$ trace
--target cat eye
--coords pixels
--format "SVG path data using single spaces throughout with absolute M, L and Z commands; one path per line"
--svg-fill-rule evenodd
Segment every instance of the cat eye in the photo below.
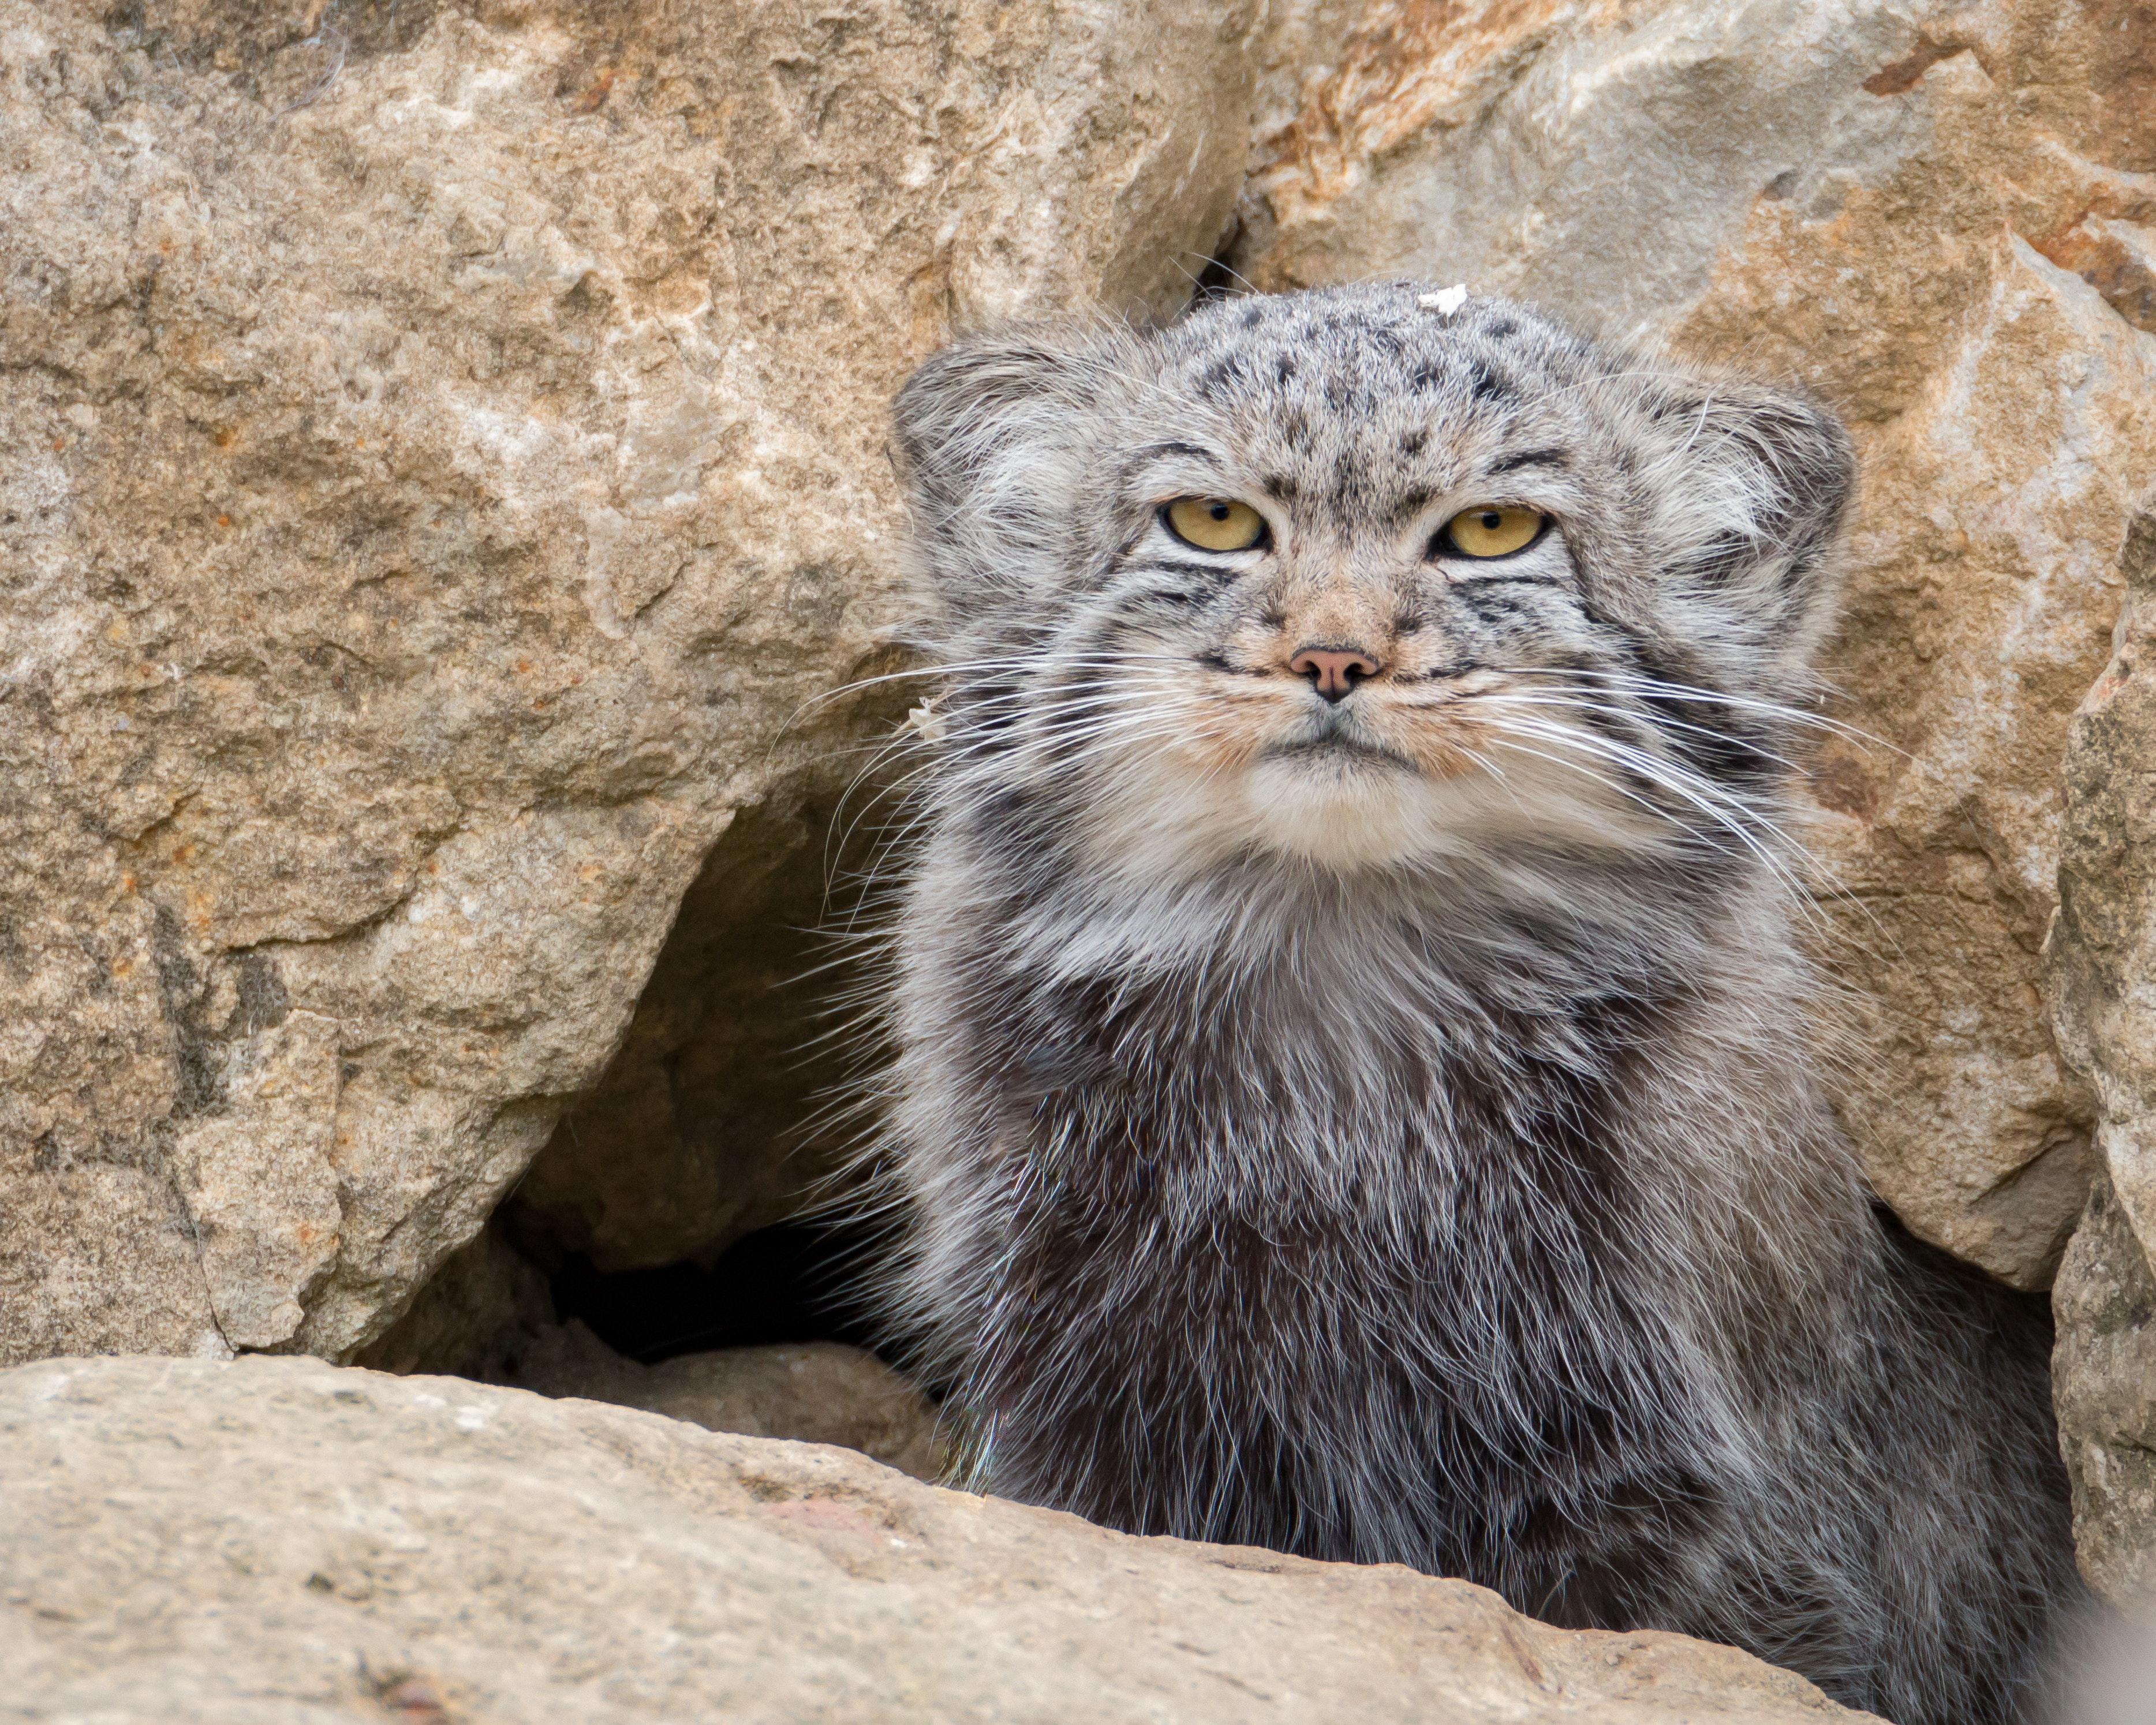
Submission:
M 1448 521 L 1432 551 L 1437 554 L 1452 553 L 1471 558 L 1503 557 L 1524 548 L 1538 537 L 1548 519 L 1537 511 L 1525 507 L 1485 506 L 1462 511 Z
M 1257 545 L 1265 535 L 1265 518 L 1247 504 L 1220 498 L 1185 497 L 1170 501 L 1163 511 L 1163 518 L 1174 536 L 1198 548 L 1217 552 L 1240 552 Z

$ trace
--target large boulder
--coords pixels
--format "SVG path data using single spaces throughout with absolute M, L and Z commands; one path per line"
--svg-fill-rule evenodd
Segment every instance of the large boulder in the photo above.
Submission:
M 0 1651 L 10 1717 L 27 1721 L 145 1720 L 271 1725 L 387 1717 L 480 1725 L 675 1721 L 1202 1721 L 1563 1720 L 1630 1725 L 1825 1725 L 1857 1719 L 1800 1680 L 1737 1651 L 1669 1635 L 1564 1632 L 1521 1618 L 1483 1589 L 1399 1568 L 1321 1564 L 1253 1550 L 1117 1536 L 1061 1514 L 931 1488 L 838 1450 L 711 1434 L 658 1416 L 439 1378 L 396 1378 L 300 1359 L 55 1361 L 0 1373 Z
M 1178 305 L 1231 210 L 1247 139 L 1257 0 L 1195 10 L 1156 0 L 1086 4 L 490 0 L 326 8 L 319 0 L 0 0 L 0 1361 L 71 1351 L 350 1350 L 374 1337 L 490 1212 L 619 1047 L 685 892 L 720 847 L 690 946 L 752 974 L 725 931 L 765 932 L 820 874 L 796 811 L 845 778 L 905 707 L 896 693 L 803 707 L 848 680 L 890 670 L 898 514 L 881 441 L 888 394 L 956 320 L 1086 303 L 1159 312 Z M 749 1223 L 786 1147 L 750 1106 L 740 1147 L 644 1134 L 648 1187 L 721 1195 L 686 1225 L 698 1246 Z M 601 1184 L 570 1167 L 536 1193 L 601 1240 L 635 1178 Z M 712 992 L 693 964 L 653 1002 L 634 1057 L 677 1047 Z M 773 1040 L 735 1036 L 754 1070 Z
M 2105 660 L 2120 595 L 2114 564 L 2133 495 L 2156 458 L 2156 14 L 2127 0 L 1685 0 L 1643 9 L 1553 0 L 1452 6 L 1290 0 L 1266 52 L 1260 138 L 1233 264 L 1263 289 L 1402 272 L 1538 300 L 1596 328 L 1804 382 L 1847 416 L 1863 459 L 1845 626 L 1827 662 L 1837 719 L 1881 741 L 1834 737 L 1820 752 L 1808 839 L 1825 865 L 1820 948 L 1858 999 L 1840 1101 L 1878 1188 L 1917 1232 L 2023 1288 L 2046 1286 L 2087 1192 L 2091 1101 L 2046 1032 L 2040 947 L 2056 896 L 2059 763 L 2073 708 Z
M 2050 946 L 2059 1039 L 2068 1057 L 2091 1081 L 2099 1101 L 2100 1170 L 2086 1218 L 2068 1248 L 2054 1294 L 2061 1327 L 2054 1372 L 2063 1450 L 2074 1486 L 2078 1555 L 2089 1579 L 2115 1599 L 2156 1604 L 2156 493 L 2135 521 L 2123 562 L 2130 594 L 2115 654 L 2074 718 L 2066 770 L 2066 818 L 2061 875 L 2062 905 Z

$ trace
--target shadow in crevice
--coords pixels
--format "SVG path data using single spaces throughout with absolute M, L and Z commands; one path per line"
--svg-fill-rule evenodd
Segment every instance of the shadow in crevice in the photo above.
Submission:
M 759 1230 L 737 1241 L 707 1266 L 686 1263 L 607 1274 L 579 1254 L 564 1256 L 548 1280 L 555 1310 L 562 1322 L 579 1321 L 617 1353 L 645 1364 L 716 1349 L 833 1340 L 874 1351 L 879 1337 L 860 1283 L 874 1266 L 880 1243 L 867 1230 L 793 1220 Z
M 859 999 L 870 961 L 856 909 L 895 805 L 874 781 L 848 788 L 855 771 L 890 754 L 912 690 L 905 681 L 875 687 L 841 722 L 819 715 L 819 732 L 840 747 L 756 804 L 739 810 L 686 893 L 620 1047 L 598 1084 L 566 1113 L 504 1208 L 521 1246 L 540 1262 L 579 1256 L 607 1275 L 715 1262 L 737 1239 L 793 1218 L 845 1167 L 862 1119 L 849 1084 L 875 1055 Z

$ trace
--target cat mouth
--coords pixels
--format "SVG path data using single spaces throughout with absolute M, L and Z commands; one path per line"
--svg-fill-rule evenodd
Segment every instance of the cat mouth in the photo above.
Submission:
M 1327 724 L 1314 734 L 1268 744 L 1263 752 L 1264 758 L 1305 762 L 1324 762 L 1342 766 L 1357 765 L 1379 766 L 1397 770 L 1415 771 L 1414 762 L 1393 750 L 1356 735 L 1336 722 Z

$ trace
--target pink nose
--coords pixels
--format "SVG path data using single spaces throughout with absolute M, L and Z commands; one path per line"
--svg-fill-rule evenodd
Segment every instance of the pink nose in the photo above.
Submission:
M 1373 659 L 1355 649 L 1329 649 L 1306 646 L 1298 650 L 1288 662 L 1291 673 L 1308 678 L 1316 691 L 1328 701 L 1336 701 L 1346 696 L 1359 681 L 1376 675 L 1380 667 Z

